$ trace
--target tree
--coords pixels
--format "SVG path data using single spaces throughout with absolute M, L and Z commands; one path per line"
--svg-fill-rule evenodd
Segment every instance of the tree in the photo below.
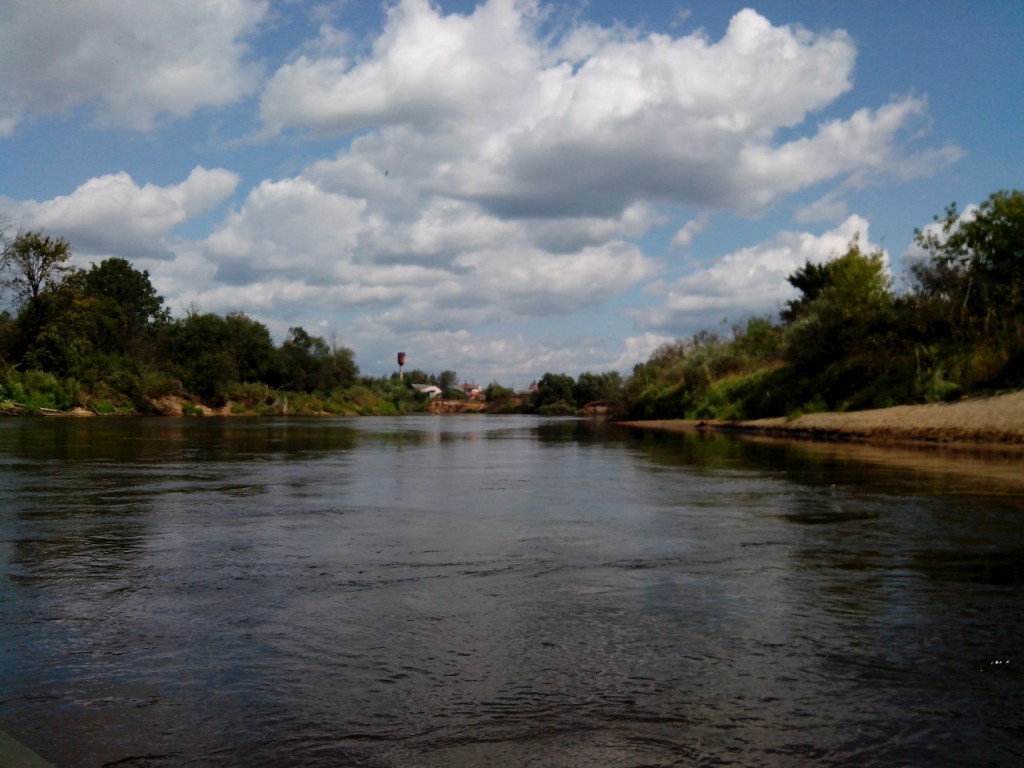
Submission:
M 483 391 L 484 398 L 488 406 L 489 410 L 496 412 L 512 408 L 516 405 L 514 390 L 505 387 L 496 382 L 491 382 Z
M 455 371 L 451 370 L 445 370 L 438 376 L 437 385 L 443 392 L 458 385 L 458 377 Z
M 751 368 L 774 363 L 781 359 L 783 344 L 783 329 L 767 317 L 750 317 L 745 326 L 738 326 L 734 328 L 734 334 L 733 345 L 747 368 Z
M 264 382 L 273 369 L 276 350 L 268 328 L 263 324 L 242 313 L 229 313 L 225 318 L 226 329 L 230 342 L 231 353 L 239 381 L 246 382 Z
M 915 240 L 930 257 L 911 269 L 916 284 L 916 304 L 925 326 L 939 346 L 949 347 L 942 355 L 945 359 L 936 373 L 969 389 L 981 386 L 1020 386 L 1024 381 L 1024 191 L 996 192 L 978 207 L 960 213 L 955 203 L 948 207 L 943 218 L 936 217 L 937 227 L 915 231 Z
M 561 403 L 571 408 L 576 407 L 573 393 L 575 382 L 572 376 L 565 374 L 545 373 L 539 381 L 536 390 L 533 395 L 533 406 L 538 409 Z
M 282 344 L 277 354 L 278 359 L 276 376 L 277 386 L 283 389 L 297 389 L 309 392 L 317 390 L 327 392 L 337 387 L 349 385 L 355 381 L 358 371 L 351 348 L 334 345 L 333 350 L 322 337 L 312 336 L 301 327 L 289 328 L 289 336 Z
M 169 325 L 163 334 L 166 355 L 169 363 L 188 391 L 195 394 L 209 402 L 219 404 L 225 396 L 228 385 L 239 380 L 231 343 L 232 339 L 228 324 L 224 317 L 211 313 L 188 312 L 187 316 Z
M 355 361 L 355 353 L 351 348 L 335 345 L 332 352 L 331 365 L 331 387 L 347 387 L 354 384 L 359 374 L 359 369 Z
M 930 259 L 911 268 L 920 291 L 926 295 L 944 300 L 959 313 L 958 323 L 983 334 L 995 326 L 1013 325 L 1013 330 L 1022 330 L 1024 303 L 1024 191 L 995 192 L 976 209 L 961 214 L 955 203 L 951 204 L 942 218 L 936 217 L 938 229 L 915 231 L 915 241 L 930 255 Z
M 883 369 L 890 356 L 894 298 L 884 255 L 880 250 L 864 254 L 855 238 L 845 253 L 821 265 L 807 264 L 789 277 L 790 283 L 804 291 L 802 296 L 788 305 L 787 312 L 792 319 L 786 333 L 785 359 L 801 384 L 833 408 L 848 405 L 846 400 L 865 387 L 870 380 L 883 377 Z
M 152 346 L 152 330 L 155 324 L 168 321 L 167 312 L 163 307 L 163 298 L 159 296 L 150 281 L 148 271 L 137 271 L 125 258 L 108 258 L 97 264 L 93 264 L 84 275 L 84 291 L 88 297 L 96 299 L 98 305 L 100 334 L 96 341 L 97 348 L 101 353 L 122 355 L 135 354 Z
M 623 385 L 621 375 L 617 372 L 594 373 L 590 372 L 585 372 L 580 374 L 574 386 L 573 395 L 575 402 L 581 406 L 594 402 L 615 402 L 621 397 Z
M 95 300 L 85 295 L 81 271 L 75 271 L 64 276 L 63 280 L 41 292 L 33 299 L 23 303 L 16 319 L 16 332 L 15 355 L 26 370 L 34 369 L 67 377 L 86 378 L 94 362 L 94 340 L 100 315 Z
M 806 313 L 811 305 L 831 283 L 831 272 L 830 261 L 823 264 L 815 264 L 808 260 L 804 265 L 787 277 L 787 281 L 801 292 L 801 297 L 788 301 L 780 314 L 783 321 L 790 324 Z
M 73 267 L 68 263 L 71 255 L 69 243 L 64 239 L 51 237 L 38 232 L 25 232 L 19 234 L 10 244 L 6 244 L 0 257 L 0 285 L 12 293 L 18 306 L 37 301 L 43 291 L 58 284 L 62 276 L 72 271 Z

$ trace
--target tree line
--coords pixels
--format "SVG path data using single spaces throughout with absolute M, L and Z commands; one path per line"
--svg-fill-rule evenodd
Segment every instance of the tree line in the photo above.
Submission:
M 616 372 L 543 375 L 525 395 L 493 382 L 483 391 L 490 411 L 571 414 L 598 403 L 615 416 L 635 418 L 752 418 L 826 410 L 849 410 L 952 399 L 965 394 L 1024 387 L 1024 192 L 996 192 L 977 208 L 963 213 L 953 204 L 931 226 L 913 233 L 924 257 L 909 267 L 904 288 L 897 292 L 881 251 L 865 252 L 858 239 L 822 265 L 808 261 L 787 278 L 799 294 L 775 316 L 754 317 L 725 336 L 707 330 L 660 346 L 626 378 Z M 161 397 L 176 395 L 214 407 L 229 402 L 243 412 L 279 413 L 291 403 L 292 412 L 399 413 L 425 409 L 427 400 L 409 389 L 409 383 L 434 383 L 453 397 L 458 376 L 449 369 L 436 376 L 419 370 L 377 379 L 360 375 L 352 350 L 294 326 L 277 346 L 265 325 L 239 312 L 222 315 L 191 310 L 173 319 L 145 273 L 122 258 L 110 258 L 81 270 L 70 265 L 70 243 L 40 232 L 22 232 L 11 238 L 1 226 L 0 285 L 12 306 L 0 314 L 0 401 L 56 408 L 84 406 L 100 411 L 148 412 Z
M 545 374 L 529 405 L 555 412 L 574 412 L 592 398 L 606 401 L 617 416 L 636 419 L 749 419 L 830 410 L 843 411 L 950 400 L 966 395 L 1024 387 L 1024 193 L 1016 190 L 996 192 L 978 207 L 962 212 L 953 204 L 928 227 L 913 233 L 922 257 L 909 266 L 902 289 L 897 291 L 881 251 L 866 252 L 857 238 L 822 265 L 808 261 L 787 278 L 799 294 L 774 316 L 753 317 L 724 335 L 706 330 L 662 345 L 624 379 L 608 375 L 599 394 L 577 384 L 592 381 L 593 374 L 582 374 L 578 383 L 561 374 Z
M 399 412 L 416 406 L 406 391 L 385 379 L 378 381 L 360 376 L 352 350 L 293 326 L 283 342 L 276 346 L 266 326 L 242 313 L 216 314 L 190 310 L 181 318 L 172 318 L 146 273 L 122 258 L 109 258 L 82 270 L 70 265 L 71 249 L 68 241 L 39 232 L 22 232 L 4 239 L 0 270 L 0 283 L 11 306 L 0 314 L 0 400 L 16 408 L 21 405 L 62 409 L 80 405 L 104 412 L 127 411 L 148 413 L 163 396 L 179 396 L 214 408 L 232 400 L 245 410 L 271 413 L 285 408 L 285 394 L 290 395 L 294 410 L 349 412 Z

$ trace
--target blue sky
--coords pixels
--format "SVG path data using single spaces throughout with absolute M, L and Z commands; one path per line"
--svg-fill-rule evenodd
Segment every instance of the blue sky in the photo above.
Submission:
M 913 232 L 954 201 L 964 208 L 1000 189 L 1020 188 L 1024 157 L 1024 4 L 1018 1 L 831 2 L 771 0 L 749 5 L 707 1 L 347 0 L 77 0 L 73 3 L 0 0 L 0 208 L 15 229 L 39 229 L 68 238 L 80 266 L 117 255 L 146 270 L 173 313 L 242 311 L 266 324 L 279 341 L 293 325 L 352 348 L 363 373 L 388 374 L 400 349 L 408 353 L 407 368 L 457 371 L 462 378 L 522 387 L 545 372 L 629 371 L 659 344 L 706 329 L 723 333 L 752 315 L 774 314 L 792 292 L 785 279 L 796 267 L 840 253 L 852 237 L 884 250 L 897 278 L 912 255 Z

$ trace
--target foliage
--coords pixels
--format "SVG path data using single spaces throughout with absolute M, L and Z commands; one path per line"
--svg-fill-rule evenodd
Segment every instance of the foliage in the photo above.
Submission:
M 600 402 L 608 404 L 616 404 L 621 400 L 623 385 L 621 374 L 616 371 L 601 373 L 584 372 L 578 377 L 573 388 L 573 398 L 577 406 L 582 407 L 590 403 Z
M 172 323 L 165 329 L 162 338 L 162 354 L 171 371 L 181 380 L 186 390 L 196 395 L 209 405 L 222 405 L 225 399 L 225 391 L 228 384 L 238 380 L 238 372 L 232 347 L 233 343 L 230 327 L 224 317 L 211 313 L 202 314 L 191 312 L 186 316 Z
M 532 398 L 532 407 L 540 413 L 546 406 L 550 406 L 561 403 L 565 409 L 574 409 L 574 392 L 575 382 L 572 376 L 565 374 L 545 373 L 538 382 Z
M 676 417 L 734 419 L 817 411 L 882 407 L 900 403 L 941 401 L 992 388 L 1024 386 L 1024 193 L 998 192 L 980 206 L 962 215 L 953 204 L 935 227 L 915 234 L 926 258 L 912 267 L 910 289 L 896 296 L 882 252 L 865 253 L 856 238 L 844 253 L 821 264 L 807 262 L 788 278 L 800 294 L 781 310 L 778 324 L 767 318 L 753 318 L 726 340 L 707 332 L 659 346 L 646 362 L 637 365 L 624 388 L 629 415 L 640 418 Z
M 242 313 L 230 313 L 225 317 L 226 331 L 230 340 L 230 352 L 235 373 L 239 382 L 265 382 L 274 366 L 276 351 L 269 331 L 266 326 Z
M 331 348 L 322 337 L 312 336 L 301 327 L 291 327 L 287 338 L 278 351 L 275 374 L 272 378 L 278 388 L 293 389 L 310 393 L 315 391 L 326 392 L 334 388 L 351 384 L 358 372 L 352 351 L 344 347 Z
M 27 303 L 35 302 L 43 291 L 56 285 L 64 275 L 73 269 L 69 262 L 71 254 L 69 242 L 61 238 L 56 238 L 37 232 L 25 232 L 18 235 L 11 244 L 5 244 L 0 259 L 0 285 L 13 294 L 15 302 L 19 307 Z
M 437 377 L 436 384 L 443 392 L 458 385 L 458 377 L 455 371 L 451 370 L 445 370 Z
M 97 351 L 107 354 L 141 355 L 152 346 L 153 332 L 158 324 L 168 322 L 167 312 L 163 307 L 163 298 L 159 296 L 150 281 L 148 272 L 136 270 L 126 259 L 110 258 L 92 266 L 84 273 L 82 291 L 87 298 L 94 300 L 94 311 L 96 316 L 94 345 Z
M 78 382 L 73 379 L 65 379 L 42 371 L 32 370 L 22 373 L 8 367 L 0 377 L 0 400 L 16 403 L 31 412 L 41 409 L 63 410 L 84 405 L 84 396 Z
M 800 298 L 788 304 L 782 315 L 788 322 L 784 358 L 796 380 L 805 386 L 805 394 L 814 391 L 833 408 L 843 408 L 876 377 L 885 375 L 886 349 L 895 303 L 884 255 L 881 251 L 864 254 L 855 239 L 844 254 L 821 265 L 807 264 L 790 277 L 790 282 L 804 292 Z M 875 404 L 870 397 L 863 405 Z
M 807 262 L 788 277 L 798 294 L 776 317 L 752 317 L 723 335 L 705 331 L 661 345 L 625 379 L 617 372 L 566 374 L 546 372 L 529 396 L 521 396 L 493 381 L 484 392 L 490 411 L 574 415 L 591 402 L 607 405 L 612 413 L 639 418 L 750 418 L 832 409 L 869 408 L 908 402 L 936 402 L 994 388 L 1024 387 L 1024 192 L 997 192 L 979 206 L 961 212 L 955 204 L 915 237 L 924 257 L 910 269 L 909 288 L 897 295 L 882 252 L 865 252 L 855 238 L 844 252 L 823 263 Z M 246 315 L 191 312 L 172 320 L 146 273 L 123 259 L 107 259 L 82 271 L 71 267 L 69 243 L 39 232 L 20 233 L 11 241 L 0 225 L 0 284 L 10 300 L 9 310 L 0 312 L 0 401 L 30 409 L 86 406 L 98 412 L 148 412 L 161 397 L 182 397 L 190 414 L 230 403 L 232 413 L 406 414 L 425 410 L 428 401 L 410 388 L 409 383 L 433 383 L 449 393 L 458 380 L 453 369 L 436 376 L 422 369 L 376 378 L 360 377 L 352 350 L 293 326 L 278 347 L 266 326 Z
M 783 330 L 765 318 L 750 318 L 745 325 L 734 327 L 731 340 L 705 331 L 686 339 L 678 339 L 657 348 L 648 362 L 635 367 L 633 375 L 624 388 L 627 414 L 634 418 L 727 418 L 723 398 L 725 392 L 731 392 L 723 381 L 747 382 L 749 376 L 758 372 L 777 380 L 783 346 Z M 787 391 L 785 386 L 775 385 L 770 394 L 758 391 L 743 391 L 742 400 L 729 413 L 767 414 Z M 755 377 L 748 380 L 748 386 L 760 380 Z
M 996 192 L 978 207 L 960 213 L 956 205 L 951 203 L 943 217 L 936 217 L 937 228 L 915 231 L 915 240 L 930 258 L 913 266 L 912 272 L 920 302 L 932 321 L 933 338 L 944 347 L 948 355 L 956 355 L 956 348 L 970 347 L 974 349 L 975 361 L 961 368 L 961 386 L 969 390 L 983 386 L 1014 386 L 1024 378 L 1024 191 Z

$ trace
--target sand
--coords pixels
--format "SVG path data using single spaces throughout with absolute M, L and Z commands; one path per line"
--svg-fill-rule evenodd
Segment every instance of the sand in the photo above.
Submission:
M 632 426 L 658 430 L 740 433 L 750 440 L 785 441 L 799 445 L 800 450 L 836 460 L 904 470 L 926 478 L 935 492 L 953 496 L 963 493 L 993 495 L 1018 500 L 1024 492 L 1024 391 L 930 405 L 904 406 L 860 412 L 811 414 L 792 419 L 778 418 L 736 422 L 701 422 L 681 420 L 626 422 Z
M 876 443 L 924 444 L 979 447 L 984 446 L 1024 449 L 1024 390 L 1014 392 L 960 400 L 952 403 L 901 406 L 859 412 L 809 414 L 794 418 L 777 418 L 730 422 L 700 422 L 681 420 L 627 422 L 634 426 L 673 430 L 709 429 L 726 431 L 731 430 L 780 437 L 854 441 Z

